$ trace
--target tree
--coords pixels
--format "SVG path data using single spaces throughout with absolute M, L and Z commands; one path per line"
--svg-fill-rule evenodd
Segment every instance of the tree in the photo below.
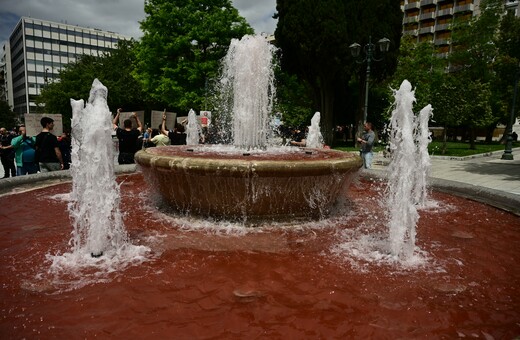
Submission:
M 100 57 L 86 55 L 81 57 L 77 62 L 68 64 L 59 74 L 59 81 L 48 84 L 42 91 L 37 100 L 39 106 L 48 113 L 58 113 L 63 115 L 63 121 L 67 129 L 72 113 L 70 99 L 83 99 L 87 101 L 93 80 L 97 78 L 107 87 L 109 92 L 107 100 L 109 107 L 113 110 L 120 107 L 130 110 L 136 110 L 147 106 L 147 101 L 139 83 L 131 76 L 135 56 L 133 50 L 136 41 L 119 41 L 118 48 Z
M 391 0 L 327 0 L 323 1 L 307 0 L 277 0 L 277 13 L 278 23 L 275 33 L 276 43 L 282 50 L 282 69 L 291 74 L 296 74 L 312 91 L 313 111 L 321 111 L 321 127 L 326 143 L 331 143 L 334 124 L 340 113 L 348 111 L 345 101 L 342 106 L 335 107 L 341 96 L 346 96 L 347 86 L 351 77 L 360 68 L 350 56 L 348 46 L 354 42 L 367 43 L 370 36 L 382 38 L 386 36 L 393 42 L 394 46 L 398 46 L 401 32 L 402 12 L 398 2 Z M 389 57 L 384 65 L 374 66 L 373 79 L 381 79 L 385 71 L 392 72 L 395 67 L 396 50 Z M 352 115 L 361 116 L 359 112 L 349 112 Z M 364 72 L 359 72 L 360 79 L 364 78 Z
M 434 85 L 442 84 L 443 81 L 445 61 L 436 56 L 436 49 L 432 42 L 428 41 L 422 42 L 414 42 L 415 38 L 409 37 L 403 37 L 401 42 L 396 71 L 391 79 L 390 86 L 394 89 L 398 89 L 400 85 L 405 79 L 409 81 L 415 89 L 416 107 L 421 108 L 428 104 L 432 104 L 433 97 L 432 97 Z
M 210 1 L 194 0 L 149 0 L 144 3 L 147 16 L 141 23 L 141 28 L 144 33 L 138 48 L 136 69 L 133 74 L 143 87 L 156 101 L 163 102 L 172 109 L 186 112 L 191 108 L 202 108 L 206 94 L 208 81 L 217 77 L 220 65 L 220 61 L 225 55 L 232 39 L 254 33 L 251 28 L 231 4 L 230 0 L 214 0 Z
M 467 108 L 461 110 L 462 120 L 470 130 L 470 148 L 475 149 L 475 129 L 479 127 L 486 127 L 493 129 L 505 114 L 504 108 L 508 106 L 502 102 L 501 93 L 505 89 L 495 87 L 502 82 L 497 77 L 497 73 L 495 67 L 501 58 L 497 43 L 500 24 L 504 10 L 503 0 L 482 0 L 480 15 L 469 20 L 463 18 L 455 22 L 452 35 L 453 43 L 453 51 L 449 57 L 451 66 L 450 71 L 463 81 L 466 88 L 460 87 L 457 93 L 461 95 L 461 100 L 459 104 Z
M 15 120 L 15 115 L 11 108 L 5 100 L 1 99 L 0 100 L 0 127 L 4 127 L 9 130 L 14 127 L 18 123 L 16 119 Z

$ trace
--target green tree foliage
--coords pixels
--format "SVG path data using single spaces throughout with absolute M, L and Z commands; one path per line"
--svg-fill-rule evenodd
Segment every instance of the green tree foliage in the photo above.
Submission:
M 506 124 L 510 125 L 510 115 L 515 81 L 519 71 L 520 65 L 520 17 L 515 16 L 513 12 L 509 12 L 501 21 L 497 44 L 499 55 L 494 64 L 494 68 L 496 75 L 492 88 L 496 88 L 496 101 L 501 107 L 494 109 L 498 112 L 504 113 L 500 118 L 500 122 Z M 520 106 L 517 101 L 515 116 L 518 117 L 520 113 Z
M 348 114 L 353 122 L 355 113 L 359 120 L 360 112 L 348 108 L 342 97 L 347 96 L 348 83 L 353 74 L 359 72 L 359 78 L 364 80 L 364 68 L 357 65 L 351 56 L 348 46 L 355 42 L 365 45 L 371 36 L 377 38 L 387 37 L 392 41 L 394 50 L 388 57 L 385 63 L 373 67 L 373 79 L 381 79 L 386 72 L 393 72 L 401 32 L 402 14 L 399 3 L 394 0 L 327 0 L 323 1 L 309 0 L 277 0 L 278 24 L 275 33 L 277 45 L 282 49 L 282 69 L 297 76 L 311 91 L 312 111 L 321 111 L 322 132 L 327 143 L 331 143 L 333 127 L 340 115 Z
M 481 14 L 469 20 L 456 21 L 453 32 L 454 50 L 449 57 L 452 67 L 451 72 L 464 82 L 465 90 L 461 87 L 458 92 L 463 95 L 468 93 L 471 97 L 466 110 L 462 110 L 463 119 L 470 130 L 470 147 L 475 149 L 474 132 L 475 128 L 482 127 L 487 127 L 491 130 L 500 122 L 507 123 L 507 95 L 510 91 L 511 86 L 514 82 L 508 74 L 514 66 L 519 47 L 515 46 L 509 46 L 509 43 L 518 43 L 519 37 L 514 35 L 520 30 L 509 15 L 504 15 L 504 2 L 500 0 L 482 0 L 481 5 Z
M 433 89 L 438 85 L 443 83 L 445 61 L 436 56 L 436 49 L 432 42 L 427 41 L 417 43 L 414 38 L 409 36 L 403 38 L 401 42 L 398 61 L 397 68 L 390 82 L 391 88 L 398 89 L 401 83 L 406 79 L 411 83 L 415 91 L 415 96 L 417 101 L 415 107 L 422 108 L 428 104 L 432 104 L 433 98 Z
M 191 108 L 199 108 L 203 107 L 207 82 L 216 77 L 220 66 L 220 61 L 225 55 L 232 39 L 254 33 L 251 28 L 232 5 L 230 0 L 213 0 L 209 1 L 195 0 L 147 0 L 145 4 L 146 17 L 141 23 L 141 28 L 144 33 L 138 49 L 137 58 L 138 62 L 134 74 L 144 88 L 156 101 L 163 102 L 172 109 L 186 112 Z
M 118 107 L 122 107 L 126 110 L 136 110 L 146 106 L 146 97 L 141 90 L 140 84 L 131 76 L 135 56 L 133 50 L 135 41 L 120 41 L 117 49 L 108 54 L 99 57 L 84 55 L 77 62 L 69 64 L 59 73 L 59 80 L 48 84 L 42 91 L 38 99 L 38 105 L 47 113 L 58 113 L 63 115 L 63 123 L 68 129 L 72 113 L 70 99 L 82 99 L 87 101 L 93 80 L 97 77 L 108 89 L 108 105 L 114 112 Z
M 16 119 L 15 120 L 15 115 L 6 101 L 2 99 L 0 99 L 0 127 L 4 127 L 9 130 L 13 127 L 18 123 Z

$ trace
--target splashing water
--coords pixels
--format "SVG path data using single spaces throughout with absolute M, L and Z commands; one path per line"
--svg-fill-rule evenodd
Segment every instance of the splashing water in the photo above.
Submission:
M 229 121 L 231 121 L 233 143 L 235 147 L 246 149 L 266 148 L 270 136 L 269 117 L 272 111 L 275 90 L 274 81 L 273 58 L 276 48 L 267 41 L 264 36 L 258 35 L 254 36 L 246 35 L 241 40 L 233 39 L 223 63 L 222 75 L 220 79 L 219 90 L 222 96 L 221 101 L 227 107 L 223 108 L 224 114 L 230 116 Z
M 110 247 L 120 248 L 127 240 L 127 235 L 123 228 L 121 214 L 119 210 L 119 188 L 115 180 L 114 170 L 112 141 L 111 116 L 106 102 L 107 88 L 96 79 L 93 83 L 88 102 L 82 110 L 83 100 L 78 101 L 70 100 L 73 109 L 72 128 L 72 160 L 71 171 L 73 179 L 73 187 L 69 209 L 74 228 L 73 239 L 73 251 L 89 251 L 95 256 L 100 255 Z
M 322 135 L 320 131 L 320 119 L 321 117 L 320 112 L 316 112 L 311 120 L 311 123 L 306 141 L 306 147 L 315 148 L 322 148 L 323 146 L 323 139 Z
M 195 111 L 191 108 L 188 115 L 188 121 L 186 129 L 186 144 L 189 145 L 197 145 L 199 144 L 200 136 L 200 129 L 196 115 Z
M 95 79 L 92 85 L 88 102 L 84 107 L 84 100 L 71 100 L 73 116 L 72 121 L 72 162 L 70 171 L 72 176 L 72 190 L 68 207 L 73 229 L 71 242 L 72 246 L 72 254 L 67 253 L 60 257 L 56 256 L 52 260 L 54 269 L 85 264 L 91 264 L 106 261 L 120 257 L 116 262 L 131 262 L 145 254 L 149 249 L 145 247 L 131 245 L 128 241 L 128 236 L 123 226 L 122 216 L 119 208 L 120 200 L 120 192 L 114 172 L 114 152 L 112 144 L 112 123 L 111 114 L 107 105 L 107 89 L 99 80 Z M 101 260 L 93 259 L 103 256 Z
M 428 127 L 428 122 L 432 115 L 433 110 L 431 105 L 427 104 L 420 112 L 416 119 L 415 129 L 416 133 L 415 138 L 417 146 L 417 150 L 418 154 L 416 159 L 417 167 L 414 192 L 414 202 L 420 207 L 425 207 L 428 196 L 428 182 L 427 182 L 430 172 L 431 161 L 428 151 L 428 144 L 432 141 Z
M 416 119 L 413 112 L 413 104 L 415 100 L 415 92 L 409 82 L 405 80 L 394 94 L 395 101 L 390 124 L 390 146 L 392 158 L 389 167 L 389 174 L 386 203 L 388 214 L 389 241 L 391 254 L 396 258 L 412 258 L 415 248 L 416 226 L 419 216 L 417 210 L 417 205 L 426 200 L 426 179 L 430 163 L 427 148 L 429 142 L 428 123 L 432 110 L 430 104 L 423 109 Z

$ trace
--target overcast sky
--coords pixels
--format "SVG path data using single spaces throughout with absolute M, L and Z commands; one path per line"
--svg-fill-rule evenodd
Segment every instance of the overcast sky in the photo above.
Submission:
M 139 27 L 139 21 L 144 20 L 144 0 L 0 0 L 0 48 L 8 38 L 21 16 L 25 16 L 86 27 L 96 28 L 116 32 L 130 37 L 139 38 L 143 35 Z M 272 17 L 276 9 L 276 0 L 232 0 L 233 5 L 254 29 L 256 33 L 274 33 L 276 22 Z

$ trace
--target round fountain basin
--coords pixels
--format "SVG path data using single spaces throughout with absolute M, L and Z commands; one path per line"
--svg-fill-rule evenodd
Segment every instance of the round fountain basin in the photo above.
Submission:
M 158 191 L 163 200 L 176 210 L 180 212 L 226 219 L 269 219 L 318 218 L 326 216 L 344 187 L 361 166 L 363 162 L 357 154 L 331 150 L 304 148 L 282 148 L 271 151 L 245 151 L 223 146 L 168 146 L 141 150 L 135 156 L 136 162 L 141 166 L 148 184 Z

